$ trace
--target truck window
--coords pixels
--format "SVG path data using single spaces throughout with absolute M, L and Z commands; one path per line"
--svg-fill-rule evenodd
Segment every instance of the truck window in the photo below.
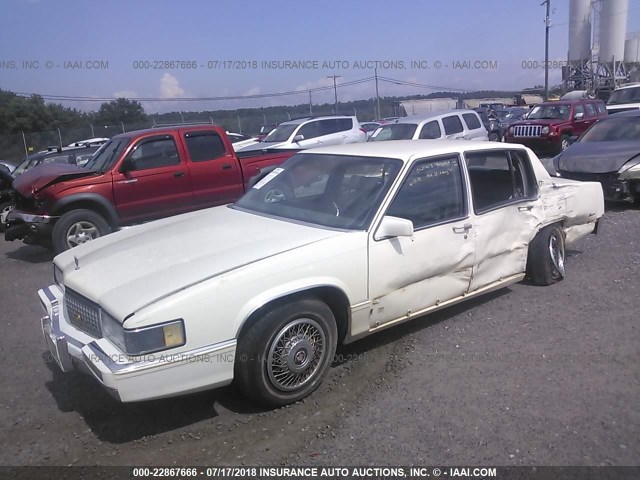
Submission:
M 187 132 L 185 135 L 185 140 L 191 161 L 196 162 L 202 162 L 215 159 L 223 156 L 226 152 L 222 138 L 216 132 Z
M 437 120 L 426 123 L 422 128 L 419 137 L 421 139 L 439 139 L 442 135 L 441 130 Z
M 142 140 L 134 149 L 130 156 L 131 165 L 134 171 L 165 167 L 179 164 L 180 161 L 175 143 L 172 137 L 163 136 Z
M 469 113 L 464 113 L 466 114 L 462 114 L 462 116 L 469 130 L 473 130 L 481 128 L 481 124 L 478 118 L 475 114 Z
M 576 114 L 582 113 L 584 117 L 585 110 L 583 105 L 575 105 L 574 108 L 574 112 L 573 114 L 575 119 Z
M 474 209 L 477 214 L 481 214 L 489 210 L 518 201 L 534 198 L 537 193 L 536 180 L 526 153 L 515 150 L 511 151 L 501 150 L 499 151 L 486 151 L 466 153 L 465 159 L 469 173 Z
M 453 116 L 443 117 L 442 120 L 446 135 L 449 135 L 462 132 L 464 131 L 460 118 L 456 115 L 451 115 Z
M 591 117 L 596 116 L 596 110 L 594 104 L 588 103 L 586 105 L 585 103 L 586 115 L 586 116 Z
M 407 219 L 412 221 L 415 229 L 460 218 L 466 215 L 466 208 L 465 193 L 459 157 L 454 155 L 421 161 L 413 167 L 391 204 L 386 214 Z

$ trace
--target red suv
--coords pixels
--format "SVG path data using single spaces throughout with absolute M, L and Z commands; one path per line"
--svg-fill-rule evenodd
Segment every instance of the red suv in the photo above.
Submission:
M 523 144 L 535 150 L 542 150 L 557 153 L 566 149 L 569 145 L 571 136 L 579 136 L 596 121 L 608 115 L 604 101 L 595 99 L 582 99 L 571 101 L 555 101 L 542 103 L 532 108 L 524 120 L 512 123 L 508 129 L 505 137 L 507 142 Z

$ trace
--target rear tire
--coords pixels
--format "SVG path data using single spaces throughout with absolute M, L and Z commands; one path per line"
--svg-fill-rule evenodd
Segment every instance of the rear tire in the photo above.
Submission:
M 324 303 L 318 300 L 309 298 L 277 306 L 260 318 L 239 338 L 237 347 L 234 380 L 239 389 L 254 402 L 271 407 L 277 407 L 296 402 L 311 394 L 321 383 L 333 361 L 337 343 L 337 328 L 334 316 L 330 308 Z
M 86 209 L 70 210 L 61 216 L 54 225 L 52 233 L 52 241 L 55 255 L 81 244 L 88 242 L 112 232 L 112 230 L 107 221 L 99 214 L 91 210 Z
M 562 280 L 565 276 L 565 254 L 564 235 L 562 229 L 557 225 L 550 225 L 539 231 L 529 246 L 527 262 L 527 275 L 533 284 L 543 286 L 547 286 Z

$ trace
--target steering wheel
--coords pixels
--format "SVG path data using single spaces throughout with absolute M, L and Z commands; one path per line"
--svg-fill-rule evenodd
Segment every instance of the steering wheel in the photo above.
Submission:
M 287 196 L 281 189 L 273 188 L 266 192 L 264 199 L 264 203 L 275 203 L 287 200 Z

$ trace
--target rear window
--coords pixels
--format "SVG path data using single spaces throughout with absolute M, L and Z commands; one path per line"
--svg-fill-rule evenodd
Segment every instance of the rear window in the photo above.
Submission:
M 454 116 L 450 116 L 442 118 L 442 122 L 447 135 L 463 132 L 464 128 L 463 129 L 462 123 L 460 119 L 457 115 L 452 115 Z
M 481 124 L 478 118 L 475 114 L 469 113 L 465 113 L 467 114 L 462 114 L 462 116 L 469 130 L 479 129 L 481 126 Z

